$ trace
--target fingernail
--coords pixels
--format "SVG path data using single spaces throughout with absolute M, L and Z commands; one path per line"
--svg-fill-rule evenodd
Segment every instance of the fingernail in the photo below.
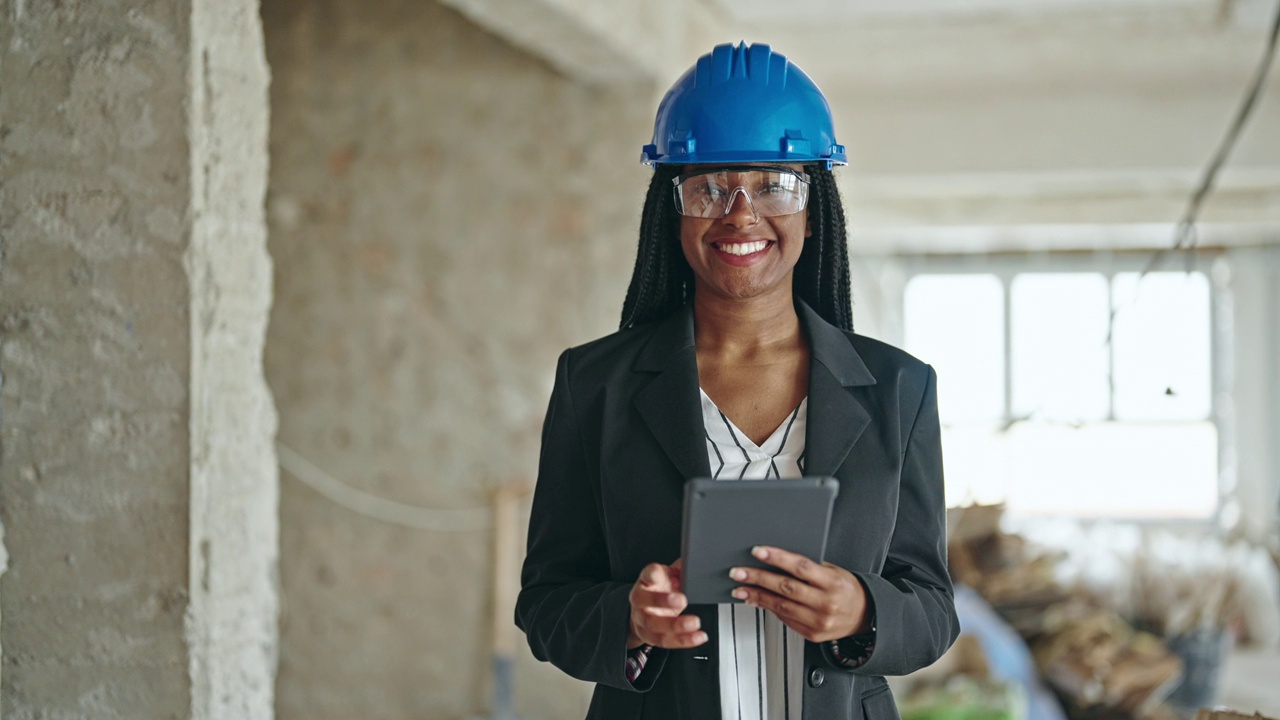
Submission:
M 731 592 L 732 597 L 742 600 L 746 600 L 748 596 L 748 592 L 744 589 L 739 588 L 735 589 Z
M 729 574 L 731 578 L 738 581 L 742 581 L 746 580 L 747 574 L 742 568 L 732 568 Z
M 756 558 L 761 559 L 767 559 L 769 553 L 764 547 L 757 546 L 752 549 L 752 553 Z
M 694 631 L 700 629 L 700 619 L 694 616 L 685 622 L 685 629 L 688 631 Z
M 708 638 L 707 634 L 703 632 L 698 632 L 695 636 L 695 642 L 699 643 L 699 644 L 707 642 Z

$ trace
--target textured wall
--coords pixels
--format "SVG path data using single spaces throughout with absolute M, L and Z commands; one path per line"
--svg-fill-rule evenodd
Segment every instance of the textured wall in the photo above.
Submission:
M 272 84 L 271 171 L 268 210 L 276 293 L 267 342 L 267 373 L 280 410 L 280 439 L 323 470 L 369 493 L 422 507 L 461 508 L 486 504 L 487 488 L 534 478 L 540 424 L 559 351 L 615 328 L 631 266 L 647 171 L 636 161 L 652 125 L 652 89 L 596 90 L 581 87 L 432 2 L 381 0 L 370 2 L 267 0 L 263 7 Z M 282 638 L 276 709 L 281 720 L 420 717 L 447 720 L 480 714 L 488 702 L 489 533 L 445 533 L 397 527 L 351 513 L 289 477 L 281 477 Z M 585 708 L 585 687 L 524 657 L 517 674 L 519 708 L 530 717 L 571 717 Z
M 0 3 L 0 234 L 3 238 L 0 368 L 0 506 L 10 570 L 0 582 L 3 714 L 7 718 L 265 718 L 271 714 L 276 631 L 274 418 L 260 363 L 271 290 L 262 205 L 265 184 L 266 76 L 255 0 Z
M 191 364 L 189 389 L 190 461 L 189 611 L 187 620 L 192 720 L 269 720 L 273 715 L 273 693 L 278 644 L 278 478 L 274 446 L 276 416 L 263 371 L 263 353 L 271 295 L 271 262 L 267 255 L 264 204 L 267 180 L 268 76 L 258 0 L 191 0 L 190 137 L 191 227 L 184 263 L 189 279 Z
M 1265 247 L 1231 249 L 1226 254 L 1230 277 L 1231 304 L 1219 321 L 1230 323 L 1229 333 L 1233 344 L 1228 375 L 1233 394 L 1223 409 L 1232 423 L 1235 442 L 1233 463 L 1225 474 L 1236 486 L 1223 489 L 1233 499 L 1224 506 L 1223 518 L 1233 532 L 1254 542 L 1280 548 L 1280 246 L 1279 242 Z
M 11 566 L 0 584 L 4 717 L 11 718 L 64 717 L 186 718 L 190 702 L 183 620 L 187 604 L 189 307 L 184 258 L 189 208 L 188 145 L 183 104 L 187 91 L 188 6 L 167 2 L 34 3 L 11 0 L 0 14 L 0 220 L 4 257 L 0 270 L 3 389 L 0 426 L 0 509 Z

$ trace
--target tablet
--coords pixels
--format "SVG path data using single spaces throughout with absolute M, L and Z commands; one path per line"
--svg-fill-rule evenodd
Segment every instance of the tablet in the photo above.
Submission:
M 732 567 L 749 566 L 775 569 L 750 555 L 752 546 L 768 545 L 804 555 L 818 562 L 823 562 L 833 504 L 838 491 L 838 482 L 831 477 L 806 477 L 800 479 L 719 481 L 707 478 L 691 479 L 685 485 L 681 551 L 683 590 L 691 604 L 741 603 L 729 594 L 739 584 L 727 575 Z

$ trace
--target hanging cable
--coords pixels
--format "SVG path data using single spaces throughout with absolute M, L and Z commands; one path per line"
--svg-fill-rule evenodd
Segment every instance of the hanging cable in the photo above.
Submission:
M 1167 254 L 1186 249 L 1193 249 L 1198 241 L 1197 221 L 1203 205 L 1213 188 L 1220 170 L 1225 164 L 1264 90 L 1267 77 L 1276 54 L 1278 41 L 1280 37 L 1280 2 L 1278 0 L 1263 54 L 1250 84 L 1230 126 L 1202 174 L 1200 181 L 1188 200 L 1186 207 L 1174 230 L 1174 241 L 1171 247 L 1163 248 L 1156 251 L 1140 272 L 1134 287 L 1134 294 L 1138 292 L 1143 278 L 1154 270 Z M 1113 341 L 1116 319 L 1123 305 L 1113 303 L 1104 346 L 1110 346 Z M 1192 261 L 1189 256 L 1187 272 L 1192 271 Z
M 414 506 L 367 493 L 337 479 L 317 467 L 286 445 L 278 442 L 276 446 L 280 465 L 286 472 L 335 503 L 354 512 L 385 522 L 412 528 L 440 532 L 468 532 L 486 529 L 492 521 L 490 508 L 439 509 Z
M 1219 171 L 1226 162 L 1245 125 L 1255 108 L 1265 86 L 1265 82 L 1277 50 L 1277 41 L 1280 36 L 1280 3 L 1278 1 L 1265 49 L 1253 80 L 1240 105 L 1233 121 L 1203 173 L 1199 184 L 1190 197 L 1185 210 L 1175 229 L 1173 247 L 1158 250 L 1140 273 L 1139 280 L 1155 268 L 1166 253 L 1194 247 L 1197 240 L 1196 223 L 1203 204 L 1213 188 Z

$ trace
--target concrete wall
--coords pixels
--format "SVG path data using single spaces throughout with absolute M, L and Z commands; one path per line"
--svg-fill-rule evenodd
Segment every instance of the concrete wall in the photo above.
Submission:
M 1233 485 L 1225 488 L 1233 500 L 1224 507 L 1223 518 L 1232 533 L 1280 549 L 1280 240 L 1269 246 L 1233 249 L 1225 255 L 1230 278 L 1231 306 L 1219 315 L 1220 322 L 1229 322 L 1232 345 L 1230 374 L 1227 379 L 1232 394 L 1224 400 L 1233 423 L 1234 447 L 1226 477 Z
M 0 586 L 5 717 L 142 715 L 160 718 L 184 718 L 190 704 L 184 620 L 188 600 L 187 567 L 190 363 L 188 281 L 183 267 L 190 196 L 186 114 L 189 24 L 186 4 L 113 3 L 53 6 L 9 2 L 0 27 L 3 177 L 0 213 L 3 235 L 3 376 L 0 493 L 10 567 Z
M 274 681 L 278 648 L 278 479 L 274 442 L 277 417 L 264 374 L 263 353 L 272 292 L 264 207 L 267 180 L 268 76 L 258 0 L 192 0 L 189 78 L 190 234 L 183 264 L 189 286 L 190 379 L 188 408 L 190 430 L 188 576 L 190 603 L 187 619 L 192 720 L 268 720 L 273 717 Z
M 615 329 L 631 267 L 647 171 L 636 162 L 650 131 L 654 105 L 651 88 L 588 89 L 432 2 L 385 0 L 359 4 L 334 0 L 266 0 L 263 5 L 268 57 L 273 71 L 269 221 L 276 294 L 267 343 L 267 373 L 279 407 L 281 441 L 320 470 L 367 493 L 415 507 L 468 508 L 487 505 L 490 488 L 534 479 L 540 426 L 559 351 Z M 489 687 L 490 537 L 486 531 L 442 532 L 404 527 L 361 516 L 287 476 L 281 480 L 282 639 L 276 710 L 282 720 L 340 718 L 465 718 L 486 712 Z M 584 711 L 587 688 L 528 657 L 522 639 L 517 681 L 518 707 L 530 717 L 571 717 Z
M 274 642 L 274 463 L 271 452 L 272 416 L 261 371 L 262 332 L 269 300 L 262 208 L 266 72 L 252 34 L 258 23 L 253 1 L 33 3 L 0 1 L 0 292 L 0 373 L 0 510 L 9 570 L 0 583 L 3 712 L 5 718 L 261 718 L 269 716 Z M 195 641 L 207 627 L 223 633 L 217 644 Z

